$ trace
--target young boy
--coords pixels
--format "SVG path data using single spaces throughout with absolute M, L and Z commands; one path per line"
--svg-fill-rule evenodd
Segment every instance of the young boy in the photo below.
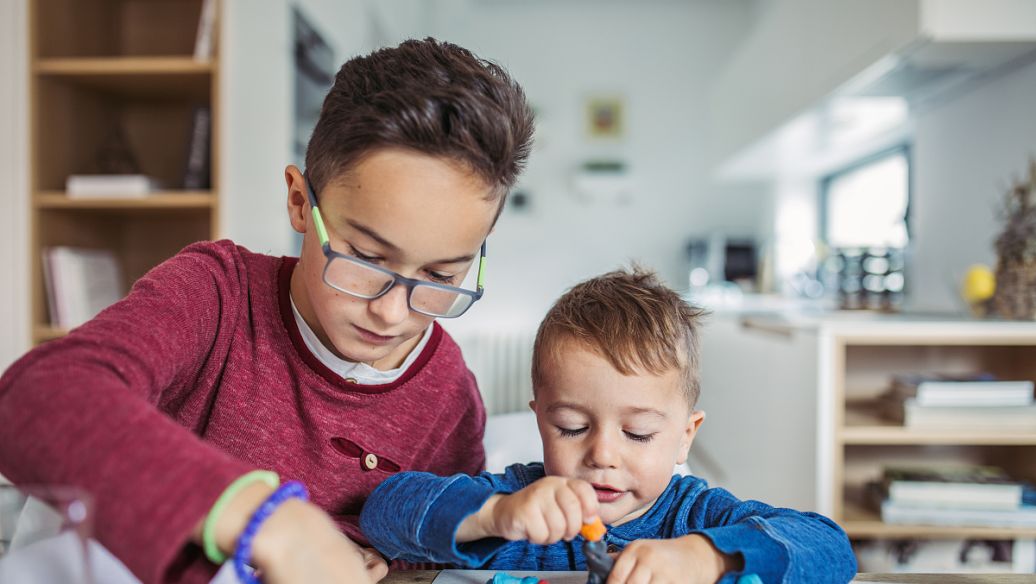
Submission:
M 855 560 L 845 533 L 834 523 L 817 514 L 774 508 L 756 501 L 740 501 L 722 488 L 709 489 L 701 478 L 672 476 L 674 464 L 683 464 L 705 414 L 694 409 L 699 393 L 698 322 L 701 314 L 650 274 L 638 270 L 613 272 L 581 283 L 557 300 L 538 330 L 533 359 L 534 409 L 544 447 L 544 463 L 511 465 L 502 475 L 436 477 L 429 473 L 404 472 L 387 479 L 371 494 L 361 516 L 361 526 L 372 544 L 389 558 L 430 561 L 499 570 L 586 570 L 586 560 L 575 537 L 582 525 L 598 517 L 610 527 L 605 538 L 609 551 L 618 553 L 608 584 L 628 582 L 734 582 L 742 575 L 755 574 L 765 582 L 848 582 L 855 572 Z
M 143 581 L 209 581 L 217 566 L 205 558 L 231 553 L 249 518 L 274 488 L 258 480 L 227 488 L 254 469 L 268 469 L 308 486 L 311 503 L 290 499 L 261 524 L 251 556 L 266 582 L 366 582 L 364 559 L 347 536 L 364 544 L 357 522 L 362 502 L 375 486 L 396 470 L 478 473 L 484 462 L 481 440 L 485 416 L 477 388 L 457 346 L 434 320 L 459 316 L 481 295 L 486 239 L 529 153 L 533 119 L 520 87 L 500 68 L 453 44 L 414 40 L 347 61 L 338 73 L 307 148 L 305 173 L 291 165 L 286 170 L 288 216 L 293 228 L 304 235 L 300 258 L 265 257 L 225 241 L 193 244 L 140 279 L 126 298 L 62 339 L 38 347 L 10 368 L 0 381 L 0 472 L 16 483 L 73 484 L 93 494 L 95 536 Z M 383 559 L 366 554 L 371 577 L 378 580 L 386 571 Z

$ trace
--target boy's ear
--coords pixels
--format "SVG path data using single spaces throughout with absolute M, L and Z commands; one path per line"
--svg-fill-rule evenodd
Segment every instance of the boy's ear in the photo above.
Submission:
M 294 230 L 299 233 L 306 233 L 306 222 L 308 208 L 306 187 L 302 172 L 296 165 L 288 165 L 285 170 L 285 178 L 288 192 L 287 203 L 287 208 L 291 225 Z
M 531 410 L 535 413 L 536 411 L 536 401 L 537 400 L 533 399 L 528 404 Z
M 680 444 L 677 456 L 676 464 L 685 464 L 688 457 L 689 451 L 697 432 L 705 418 L 705 412 L 701 410 L 693 410 L 688 418 Z

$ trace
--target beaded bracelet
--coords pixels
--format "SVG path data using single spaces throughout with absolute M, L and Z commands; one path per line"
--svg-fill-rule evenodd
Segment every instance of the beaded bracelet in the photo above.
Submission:
M 246 566 L 251 560 L 251 550 L 253 541 L 263 522 L 283 503 L 291 498 L 308 499 L 308 493 L 303 483 L 292 481 L 281 486 L 262 503 L 254 513 L 239 538 L 233 558 L 234 568 L 239 580 L 244 584 L 258 584 L 258 580 L 247 570 Z
M 243 489 L 256 482 L 262 482 L 273 488 L 279 487 L 280 480 L 277 474 L 271 471 L 259 470 L 254 470 L 243 475 L 231 483 L 220 496 L 209 512 L 203 524 L 203 547 L 205 554 L 210 561 L 216 564 L 221 564 L 226 560 L 226 556 L 219 550 L 215 540 L 215 526 L 218 519 L 229 502 Z

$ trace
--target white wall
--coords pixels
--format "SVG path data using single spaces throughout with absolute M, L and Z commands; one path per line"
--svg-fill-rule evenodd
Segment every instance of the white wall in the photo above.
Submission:
M 918 33 L 918 0 L 764 0 L 757 3 L 758 11 L 751 31 L 718 78 L 710 99 L 716 125 L 709 157 L 717 163 L 721 163 L 819 102 L 852 77 L 892 51 L 915 39 Z
M 752 237 L 763 228 L 763 198 L 757 189 L 711 186 L 705 164 L 708 86 L 751 20 L 751 3 L 739 1 L 676 2 L 657 0 L 632 5 L 620 2 L 489 2 L 478 0 L 306 1 L 300 2 L 324 30 L 340 61 L 376 46 L 429 35 L 459 43 L 506 66 L 522 82 L 539 114 L 538 144 L 521 187 L 533 197 L 529 212 L 506 212 L 489 242 L 488 295 L 458 324 L 505 326 L 509 319 L 535 325 L 548 304 L 574 282 L 636 259 L 656 268 L 675 286 L 687 287 L 682 250 L 687 238 L 719 230 Z M 243 0 L 227 0 L 224 11 L 222 123 L 222 233 L 257 252 L 295 254 L 295 239 L 285 219 L 282 171 L 290 160 L 291 100 L 290 3 L 286 0 L 264 0 L 262 10 Z M 636 176 L 637 192 L 631 204 L 587 204 L 576 199 L 569 186 L 571 172 L 587 159 L 613 156 L 625 160 Z M 584 136 L 584 98 L 598 92 L 623 95 L 626 99 L 627 133 L 621 144 L 593 144 Z
M 432 33 L 504 65 L 521 82 L 538 113 L 537 144 L 520 188 L 532 195 L 529 212 L 506 211 L 490 240 L 486 298 L 454 326 L 505 326 L 509 319 L 535 325 L 548 305 L 567 287 L 584 278 L 614 268 L 632 258 L 656 268 L 676 287 L 687 288 L 682 249 L 688 237 L 720 229 L 752 236 L 762 224 L 758 209 L 763 202 L 755 189 L 717 189 L 710 184 L 705 164 L 708 88 L 751 20 L 751 4 L 742 1 L 650 2 L 496 2 L 473 0 L 441 0 L 432 14 Z M 586 203 L 576 199 L 570 186 L 571 173 L 585 160 L 604 157 L 625 160 L 635 177 L 636 191 L 631 204 Z M 597 93 L 623 95 L 626 106 L 626 136 L 620 144 L 596 144 L 585 138 L 584 98 Z
M 297 254 L 297 243 L 286 216 L 286 189 L 283 177 L 284 166 L 294 162 L 291 144 L 294 110 L 293 84 L 292 7 L 299 6 L 313 25 L 317 27 L 334 50 L 337 65 L 384 42 L 395 44 L 422 20 L 423 12 L 410 0 L 393 0 L 389 2 L 372 0 L 224 0 L 221 48 L 222 83 L 220 131 L 222 136 L 221 151 L 221 234 L 257 252 L 290 255 Z
M 30 347 L 30 334 L 28 240 L 29 234 L 27 193 L 29 188 L 28 165 L 28 85 L 27 0 L 4 0 L 0 5 L 0 79 L 5 80 L 0 85 L 0 149 L 0 194 L 0 265 L 4 266 L 6 274 L 0 281 L 0 366 L 0 372 Z
M 1010 179 L 1019 177 L 1027 170 L 1029 158 L 1036 156 L 1036 62 L 1010 72 L 956 99 L 918 117 L 916 124 L 914 147 L 914 197 L 911 211 L 915 240 L 909 281 L 911 305 L 924 310 L 963 310 L 957 295 L 960 278 L 971 263 L 985 263 L 994 267 L 996 259 L 993 243 L 1000 227 L 995 215 Z

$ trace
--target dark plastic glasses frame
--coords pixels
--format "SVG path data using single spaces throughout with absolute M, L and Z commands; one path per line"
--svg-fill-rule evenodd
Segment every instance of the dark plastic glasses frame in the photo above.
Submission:
M 484 295 L 484 268 L 486 261 L 486 241 L 482 242 L 476 280 L 476 290 L 474 291 L 448 285 L 407 278 L 395 272 L 353 256 L 346 255 L 335 251 L 331 248 L 325 224 L 322 218 L 315 192 L 307 176 L 303 175 L 305 182 L 312 215 L 322 250 L 327 260 L 322 275 L 323 282 L 338 291 L 366 300 L 373 300 L 386 294 L 397 285 L 402 284 L 407 288 L 407 303 L 410 310 L 428 316 L 439 318 L 455 318 L 462 315 Z M 364 295 L 341 288 L 328 281 L 327 273 L 333 259 L 341 259 L 384 274 L 392 278 L 392 282 L 381 291 L 373 295 Z M 471 297 L 471 302 L 460 312 L 454 315 L 434 314 L 414 307 L 411 300 L 416 287 L 427 287 Z

